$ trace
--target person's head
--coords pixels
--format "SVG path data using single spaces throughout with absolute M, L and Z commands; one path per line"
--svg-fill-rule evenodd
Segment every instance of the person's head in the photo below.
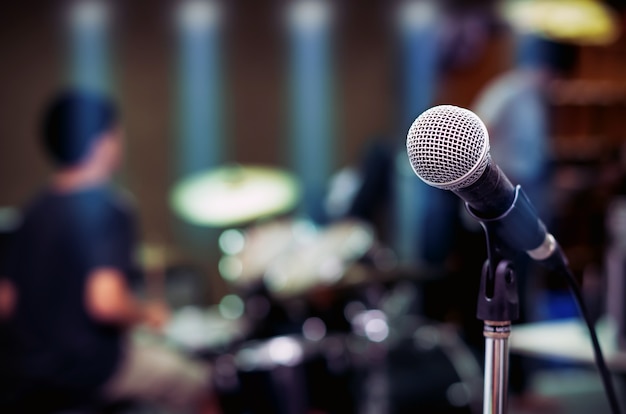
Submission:
M 564 76 L 570 75 L 576 67 L 578 55 L 578 50 L 575 45 L 547 39 L 535 34 L 525 34 L 519 36 L 517 42 L 517 65 L 520 67 L 540 69 L 544 69 L 550 71 L 553 75 Z
M 46 153 L 58 169 L 68 169 L 94 163 L 109 172 L 113 172 L 117 168 L 121 153 L 121 132 L 119 124 L 119 114 L 115 103 L 108 97 L 100 93 L 77 89 L 72 89 L 61 92 L 51 101 L 44 114 L 41 136 Z

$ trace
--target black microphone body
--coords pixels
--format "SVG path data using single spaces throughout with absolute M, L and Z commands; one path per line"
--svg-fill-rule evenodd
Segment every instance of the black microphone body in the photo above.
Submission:
M 485 170 L 475 183 L 463 188 L 452 191 L 459 197 L 469 204 L 476 216 L 485 219 L 494 219 L 505 213 L 513 203 L 515 196 L 515 188 L 496 164 L 489 160 Z
M 466 206 L 471 215 L 485 226 L 512 250 L 523 251 L 531 251 L 541 246 L 549 235 L 545 226 L 538 217 L 534 208 L 520 186 L 514 187 L 499 167 L 490 160 L 484 172 L 476 182 L 467 187 L 452 191 L 466 202 Z

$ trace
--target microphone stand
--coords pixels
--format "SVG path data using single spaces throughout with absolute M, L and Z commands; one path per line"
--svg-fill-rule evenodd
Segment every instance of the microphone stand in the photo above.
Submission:
M 482 268 L 479 296 L 477 306 L 477 318 L 484 323 L 483 334 L 485 338 L 485 362 L 484 381 L 483 414 L 506 414 L 508 410 L 507 403 L 509 367 L 509 338 L 511 331 L 511 322 L 519 318 L 519 304 L 516 275 L 513 266 L 512 261 L 505 258 L 499 253 L 507 247 L 499 244 L 497 234 L 502 220 L 506 220 L 506 216 L 495 220 L 484 220 L 473 216 L 478 219 L 485 231 L 488 257 Z
M 516 277 L 510 261 L 503 259 L 498 261 L 494 271 L 491 261 L 487 260 L 483 267 L 477 311 L 477 317 L 484 322 L 483 334 L 485 338 L 485 360 L 484 383 L 483 414 L 507 414 L 508 379 L 509 363 L 509 338 L 511 331 L 511 321 L 517 319 L 519 312 Z

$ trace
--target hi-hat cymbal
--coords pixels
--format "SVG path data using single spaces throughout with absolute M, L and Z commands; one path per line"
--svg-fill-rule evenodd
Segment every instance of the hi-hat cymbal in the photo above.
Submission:
M 176 185 L 171 195 L 171 203 L 175 212 L 185 220 L 193 224 L 217 227 L 240 225 L 251 221 L 285 213 L 294 208 L 299 198 L 299 187 L 294 177 L 285 171 L 268 167 L 231 165 L 196 174 L 186 178 Z
M 571 43 L 579 45 L 605 45 L 615 41 L 620 34 L 620 28 L 616 14 L 607 6 L 596 0 L 514 0 L 505 2 L 502 11 L 505 18 L 511 25 L 519 30 L 533 32 L 552 40 Z

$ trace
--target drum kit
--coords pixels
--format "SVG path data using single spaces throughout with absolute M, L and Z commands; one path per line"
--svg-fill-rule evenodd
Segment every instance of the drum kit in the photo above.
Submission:
M 370 254 L 377 247 L 373 229 L 368 223 L 354 219 L 345 219 L 321 227 L 309 220 L 287 217 L 296 207 L 299 197 L 299 191 L 296 179 L 286 172 L 275 168 L 256 166 L 229 165 L 186 178 L 176 185 L 172 193 L 172 207 L 183 219 L 193 224 L 223 229 L 218 241 L 222 255 L 219 264 L 220 275 L 233 289 L 246 291 L 262 285 L 276 298 L 286 299 L 303 295 L 318 288 L 347 283 L 347 276 L 357 262 Z M 378 255 L 378 262 L 383 266 L 384 259 L 391 259 L 389 255 Z M 353 274 L 350 280 L 354 281 L 357 276 Z
M 295 208 L 299 196 L 295 179 L 284 171 L 263 167 L 228 166 L 192 177 L 176 186 L 172 197 L 174 210 L 189 222 L 222 228 L 218 241 L 221 254 L 218 271 L 233 293 L 225 296 L 220 303 L 206 310 L 187 306 L 176 311 L 165 330 L 168 341 L 188 352 L 213 361 L 215 383 L 224 413 L 369 413 L 400 412 L 418 407 L 433 413 L 472 413 L 472 403 L 480 396 L 471 380 L 483 378 L 479 368 L 470 381 L 462 367 L 477 366 L 468 352 L 451 353 L 466 356 L 463 362 L 450 357 L 439 338 L 454 336 L 453 330 L 425 321 L 405 323 L 416 287 L 395 274 L 393 253 L 378 242 L 372 225 L 356 219 L 346 218 L 324 225 L 318 225 L 309 220 L 288 216 Z M 430 328 L 430 345 L 424 346 L 424 337 L 413 336 L 419 326 Z M 404 379 L 414 376 L 422 377 L 420 386 L 399 385 L 400 376 Z M 458 336 L 454 348 L 466 349 Z M 408 362 L 416 371 L 412 375 L 405 369 Z

